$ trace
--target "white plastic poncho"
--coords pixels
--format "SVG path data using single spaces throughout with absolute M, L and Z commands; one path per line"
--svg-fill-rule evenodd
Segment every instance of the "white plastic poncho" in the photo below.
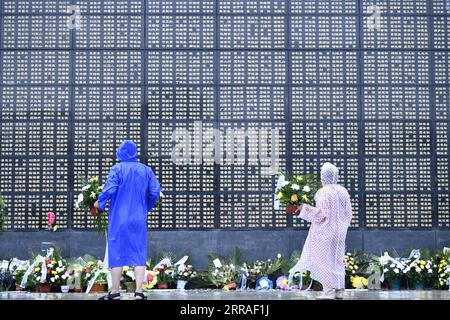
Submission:
M 304 204 L 299 217 L 311 223 L 310 229 L 302 251 L 301 257 L 296 265 L 291 270 L 291 274 L 297 271 L 303 272 L 309 270 L 311 274 L 312 279 L 319 281 L 325 288 L 342 289 L 345 287 L 345 269 L 344 262 L 346 234 L 352 218 L 352 211 L 349 193 L 345 188 L 337 184 L 339 176 L 339 172 L 338 168 L 330 163 L 325 163 L 321 169 L 321 178 L 323 186 L 315 195 L 316 207 Z

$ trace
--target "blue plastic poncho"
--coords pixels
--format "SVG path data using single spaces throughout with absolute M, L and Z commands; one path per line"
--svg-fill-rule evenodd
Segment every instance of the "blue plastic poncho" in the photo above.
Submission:
M 105 210 L 107 201 L 110 200 L 108 235 L 108 246 L 109 268 L 125 266 L 145 266 L 147 258 L 147 213 L 152 210 L 160 194 L 160 185 L 152 170 L 147 166 L 137 161 L 137 148 L 133 141 L 126 140 L 118 147 L 116 155 L 120 162 L 112 167 L 98 200 L 100 209 Z

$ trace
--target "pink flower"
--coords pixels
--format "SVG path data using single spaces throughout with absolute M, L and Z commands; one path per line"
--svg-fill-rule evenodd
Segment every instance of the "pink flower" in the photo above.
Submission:
M 48 220 L 47 224 L 50 225 L 51 225 L 55 224 L 56 220 L 56 215 L 54 213 L 50 212 L 48 212 L 47 215 Z

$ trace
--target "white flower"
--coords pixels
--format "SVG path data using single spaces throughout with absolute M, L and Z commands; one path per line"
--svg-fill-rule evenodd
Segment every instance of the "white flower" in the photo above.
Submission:
M 307 185 L 305 185 L 302 190 L 302 191 L 307 193 L 311 191 L 311 188 Z
M 234 265 L 232 264 L 230 264 L 230 268 L 234 268 Z
M 37 276 L 36 279 L 38 281 L 40 281 L 40 276 Z
M 292 184 L 291 188 L 294 190 L 299 190 L 300 188 L 301 187 L 297 184 Z
M 283 256 L 279 253 L 277 255 L 278 260 L 279 259 Z
M 290 184 L 290 182 L 286 181 L 285 180 L 282 184 L 282 188 L 283 187 Z
M 389 271 L 386 267 L 383 271 L 385 272 L 385 273 Z
M 417 268 L 416 266 L 415 271 L 419 273 L 421 272 L 421 269 L 418 267 Z
M 354 265 L 354 269 L 357 270 L 358 268 L 358 266 L 356 265 Z
M 394 268 L 396 266 L 393 262 L 390 266 L 392 268 Z
M 433 270 L 432 269 L 428 269 L 428 273 L 433 273 Z
M 49 280 L 51 280 L 51 282 L 55 282 L 55 278 L 53 277 Z
M 67 276 L 68 275 L 64 274 L 60 277 L 65 280 L 67 277 Z
M 58 280 L 59 279 L 59 275 L 55 275 L 55 279 Z
M 399 269 L 397 268 L 395 268 L 394 271 L 397 275 L 399 273 Z
M 60 259 L 58 262 L 59 267 L 62 267 L 62 262 Z
M 86 277 L 90 277 L 90 273 L 88 273 L 87 272 Z
M 90 185 L 87 185 L 85 186 L 80 190 L 84 191 L 88 190 L 90 187 Z

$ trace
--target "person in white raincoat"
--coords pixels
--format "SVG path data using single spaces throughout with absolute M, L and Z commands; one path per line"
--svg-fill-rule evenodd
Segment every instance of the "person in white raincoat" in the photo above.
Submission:
M 345 244 L 347 231 L 352 219 L 352 210 L 349 193 L 345 188 L 337 184 L 339 173 L 338 168 L 332 164 L 327 162 L 321 167 L 321 179 L 323 186 L 315 195 L 316 207 L 306 204 L 300 205 L 297 213 L 300 212 L 298 217 L 312 223 L 299 261 L 299 267 L 300 271 L 310 271 L 312 279 L 319 281 L 322 285 L 325 292 L 318 298 L 326 299 L 343 298 L 343 291 L 345 287 L 345 268 L 344 264 Z

